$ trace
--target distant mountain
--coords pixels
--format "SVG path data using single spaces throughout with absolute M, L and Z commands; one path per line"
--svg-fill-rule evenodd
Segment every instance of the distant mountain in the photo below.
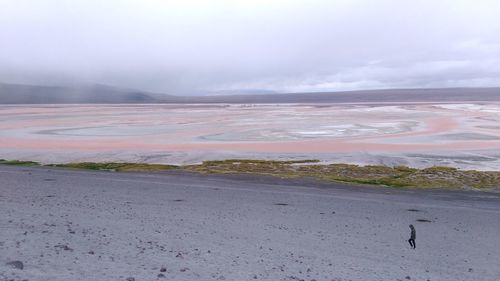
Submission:
M 46 104 L 91 103 L 150 103 L 157 100 L 145 92 L 130 90 L 124 90 L 102 85 L 90 85 L 70 87 L 68 86 L 42 86 L 14 84 L 0 84 L 0 103 L 5 104 Z
M 278 94 L 277 92 L 269 90 L 251 89 L 235 89 L 231 90 L 221 90 L 208 92 L 202 96 L 221 96 L 242 95 L 252 95 L 250 96 L 257 95 L 263 95 Z
M 190 102 L 194 99 L 199 103 L 357 103 L 408 102 L 451 102 L 484 101 L 500 101 L 500 88 L 440 88 L 436 89 L 399 89 L 377 90 L 348 91 L 338 92 L 302 93 L 255 95 L 208 96 L 204 97 L 196 97 L 188 99 L 182 98 L 185 102 Z
M 241 94 L 206 96 L 177 96 L 152 93 L 134 90 L 130 90 L 101 85 L 80 86 L 76 87 L 62 86 L 43 86 L 12 84 L 0 84 L 0 104 L 43 104 L 86 103 L 94 104 L 99 103 L 217 103 L 248 103 L 252 104 L 263 103 L 372 103 L 395 102 L 403 103 L 410 102 L 439 102 L 500 101 L 500 88 L 449 88 L 427 89 L 398 89 L 311 93 L 265 94 L 261 91 L 256 94 Z

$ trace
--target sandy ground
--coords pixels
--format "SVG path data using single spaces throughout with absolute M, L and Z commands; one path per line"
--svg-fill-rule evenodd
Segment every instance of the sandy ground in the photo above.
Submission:
M 80 105 L 0 106 L 0 158 L 30 160 L 53 163 L 91 161 L 121 161 L 178 164 L 198 163 L 205 160 L 236 158 L 287 159 L 319 159 L 325 162 L 344 162 L 360 164 L 383 164 L 390 163 L 420 167 L 443 165 L 482 170 L 500 170 L 500 104 L 433 104 L 417 103 L 401 105 L 392 104 L 380 105 L 352 104 L 332 105 L 153 105 Z
M 277 179 L 246 176 L 203 176 L 191 174 L 130 174 L 0 166 L 0 280 L 207 280 L 437 280 L 442 281 L 473 280 L 496 281 L 500 275 L 500 239 L 500 195 L 469 192 L 431 191 L 403 191 L 394 189 L 349 187 L 303 180 L 286 181 Z M 408 246 L 409 224 L 414 224 L 417 231 L 416 250 Z M 8 264 L 16 261 L 22 262 L 23 270 Z

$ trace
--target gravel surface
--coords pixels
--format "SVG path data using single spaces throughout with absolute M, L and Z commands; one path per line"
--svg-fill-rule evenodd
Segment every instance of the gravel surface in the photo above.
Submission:
M 305 180 L 291 180 L 243 175 L 211 176 L 183 173 L 145 174 L 80 171 L 57 169 L 0 166 L 0 280 L 128 280 L 337 280 L 486 280 L 497 281 L 500 274 L 498 263 L 500 259 L 500 195 L 488 193 L 424 190 L 402 190 L 335 185 Z M 416 226 L 416 250 L 411 249 L 407 241 L 410 234 L 409 223 Z

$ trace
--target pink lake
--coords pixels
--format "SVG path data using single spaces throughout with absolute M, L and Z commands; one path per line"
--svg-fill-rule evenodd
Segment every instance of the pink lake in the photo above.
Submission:
M 81 161 L 130 161 L 180 164 L 195 163 L 205 160 L 233 158 L 286 159 L 319 159 L 325 163 L 342 162 L 361 164 L 376 164 L 421 166 L 444 165 L 486 170 L 500 170 L 500 104 L 430 104 L 420 103 L 405 105 L 380 105 L 376 106 L 357 104 L 329 105 L 178 105 L 70 105 L 0 106 L 0 158 L 34 160 L 49 163 Z

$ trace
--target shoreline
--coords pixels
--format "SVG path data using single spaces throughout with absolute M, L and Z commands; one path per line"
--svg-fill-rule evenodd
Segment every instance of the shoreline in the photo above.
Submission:
M 32 161 L 8 160 L 0 159 L 0 165 L 38 167 L 48 168 L 119 172 L 153 173 L 174 171 L 183 172 L 190 172 L 202 175 L 238 175 L 269 176 L 284 179 L 312 179 L 324 182 L 364 186 L 379 186 L 403 189 L 436 189 L 469 190 L 500 192 L 500 171 L 492 171 L 463 170 L 451 167 L 434 166 L 429 168 L 420 169 L 403 166 L 368 165 L 362 166 L 350 164 L 325 164 L 318 160 L 289 160 L 285 161 L 265 160 L 233 159 L 210 161 L 204 161 L 200 164 L 179 165 L 121 162 L 88 162 L 66 163 L 43 163 Z

